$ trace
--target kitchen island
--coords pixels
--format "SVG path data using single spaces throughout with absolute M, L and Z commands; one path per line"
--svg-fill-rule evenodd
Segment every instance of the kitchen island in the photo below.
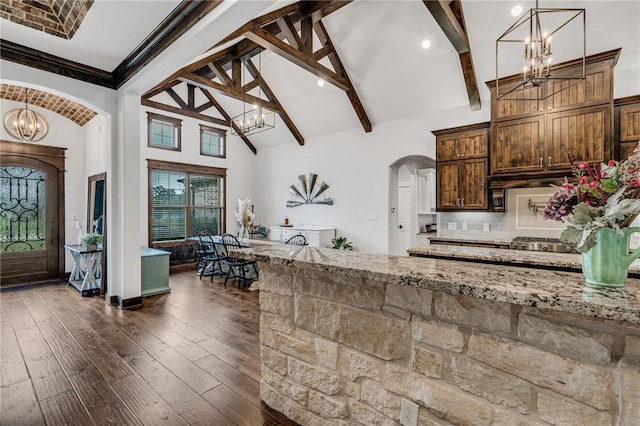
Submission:
M 442 419 L 454 424 L 488 425 L 493 424 L 634 424 L 640 416 L 640 280 L 628 279 L 626 292 L 585 291 L 581 273 L 529 269 L 524 267 L 471 263 L 452 260 L 393 256 L 302 247 L 273 246 L 244 249 L 239 255 L 259 260 L 262 273 L 260 280 L 262 399 L 269 405 L 301 424 L 398 424 L 402 397 L 420 404 L 420 424 L 440 424 Z

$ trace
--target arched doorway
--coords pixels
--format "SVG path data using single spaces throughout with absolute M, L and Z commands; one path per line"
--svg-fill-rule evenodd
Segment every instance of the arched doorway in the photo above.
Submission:
M 416 235 L 422 222 L 429 219 L 419 217 L 417 204 L 419 187 L 417 178 L 419 170 L 435 169 L 435 160 L 429 157 L 418 155 L 411 155 L 399 159 L 390 165 L 389 172 L 389 198 L 391 206 L 389 218 L 389 242 L 388 253 L 396 255 L 407 255 L 407 249 L 416 245 Z
M 65 234 L 64 229 L 64 148 L 59 148 L 4 141 L 0 142 L 0 224 L 0 286 L 62 278 L 64 274 L 64 256 L 63 243 Z

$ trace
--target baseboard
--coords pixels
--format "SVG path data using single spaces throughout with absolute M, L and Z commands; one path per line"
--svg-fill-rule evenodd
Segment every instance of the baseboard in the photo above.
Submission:
M 127 299 L 123 299 L 119 296 L 116 296 L 117 300 L 117 305 L 124 309 L 128 309 L 142 306 L 142 296 Z

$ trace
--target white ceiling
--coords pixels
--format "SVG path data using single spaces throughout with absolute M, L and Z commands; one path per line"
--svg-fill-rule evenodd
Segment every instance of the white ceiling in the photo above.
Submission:
M 424 116 L 434 111 L 453 110 L 468 107 L 469 103 L 457 54 L 421 0 L 356 0 L 323 20 L 375 129 L 376 124 L 414 116 Z M 83 25 L 67 47 L 61 39 L 23 27 L 11 26 L 11 32 L 5 32 L 6 21 L 2 21 L 2 38 L 110 71 L 177 5 L 177 1 L 121 1 L 98 0 L 91 8 Z M 316 77 L 270 52 L 262 54 L 262 75 L 306 139 L 362 127 L 345 93 L 329 84 L 319 88 Z M 606 0 L 576 1 L 545 0 L 540 2 L 540 7 L 585 8 L 587 12 L 587 55 L 622 47 L 622 54 L 616 68 L 617 75 L 625 75 L 632 93 L 615 93 L 616 97 L 640 93 L 640 0 Z M 533 1 L 513 1 L 463 0 L 462 4 L 484 110 L 488 118 L 489 91 L 484 83 L 495 78 L 495 41 L 516 19 L 509 12 L 518 3 L 525 11 L 535 6 Z M 225 28 L 225 33 L 210 38 L 206 30 L 185 36 L 190 42 L 164 52 L 163 67 L 167 67 L 171 55 L 180 56 L 182 61 L 161 72 L 166 76 L 219 41 L 223 37 L 246 22 L 248 14 L 255 16 L 290 2 L 225 1 L 228 10 L 206 24 L 210 28 Z M 249 138 L 258 147 L 297 142 L 278 118 L 276 129 Z M 242 103 L 220 95 L 216 97 L 232 116 L 242 112 Z M 148 67 L 135 78 L 153 80 L 144 82 L 148 89 L 159 83 L 157 68 Z M 554 36 L 554 49 L 562 56 L 562 45 L 575 35 L 574 30 Z M 505 72 L 521 72 L 522 64 L 518 55 L 510 63 Z M 420 45 L 425 38 L 431 40 L 431 48 L 425 51 Z M 565 52 L 570 56 L 556 61 L 578 57 L 581 52 Z M 193 53 L 185 62 L 185 46 Z

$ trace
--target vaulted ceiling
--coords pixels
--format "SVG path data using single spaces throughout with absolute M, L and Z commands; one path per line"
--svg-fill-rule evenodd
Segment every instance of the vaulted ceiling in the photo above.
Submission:
M 26 46 L 105 73 L 104 78 L 116 87 L 137 72 L 136 84 L 147 87 L 140 94 L 156 88 L 145 97 L 146 101 L 172 106 L 176 112 L 205 115 L 221 122 L 243 111 L 242 95 L 257 95 L 256 84 L 251 82 L 256 70 L 247 69 L 234 75 L 232 61 L 224 58 L 224 50 L 252 43 L 262 49 L 260 73 L 264 90 L 259 93 L 279 114 L 275 129 L 252 137 L 248 143 L 258 148 L 285 143 L 299 144 L 319 136 L 348 130 L 375 131 L 378 124 L 413 117 L 427 116 L 434 111 L 470 111 L 475 104 L 481 104 L 478 121 L 487 120 L 489 94 L 484 82 L 495 78 L 495 40 L 516 20 L 509 12 L 518 3 L 526 10 L 535 2 L 462 0 L 460 11 L 442 9 L 450 3 L 417 0 L 385 1 L 356 0 L 333 10 L 302 30 L 301 16 L 293 2 L 221 1 L 223 13 L 214 8 L 204 20 L 194 20 L 180 49 L 140 49 L 140 44 L 153 33 L 159 23 L 183 4 L 176 0 L 118 1 L 97 0 L 89 9 L 83 23 L 70 41 L 11 22 L 2 21 L 2 57 L 26 55 L 19 46 Z M 616 71 L 631 81 L 640 64 L 640 1 L 572 1 L 548 0 L 540 6 L 587 8 L 587 54 L 623 47 Z M 161 51 L 163 68 L 143 66 L 150 60 L 138 60 L 139 68 L 122 67 L 127 58 L 134 61 L 150 51 Z M 438 15 L 456 15 L 463 11 L 463 28 L 448 32 Z M 523 66 L 515 59 L 502 73 L 517 73 Z M 574 53 L 558 49 L 558 61 L 576 58 Z M 208 38 L 206 28 L 225 28 L 224 33 Z M 620 88 L 620 96 L 630 95 L 640 84 Z M 420 46 L 424 39 L 430 40 L 431 48 L 425 50 Z M 470 71 L 475 74 L 476 88 L 470 87 Z M 320 75 L 328 82 L 322 88 L 316 84 Z M 310 33 L 313 41 L 311 51 L 305 45 Z M 31 66 L 38 66 L 39 57 L 31 57 Z M 288 7 L 292 14 L 279 14 L 278 10 Z M 336 57 L 344 70 L 336 69 Z M 251 60 L 256 69 L 258 58 L 254 56 Z

